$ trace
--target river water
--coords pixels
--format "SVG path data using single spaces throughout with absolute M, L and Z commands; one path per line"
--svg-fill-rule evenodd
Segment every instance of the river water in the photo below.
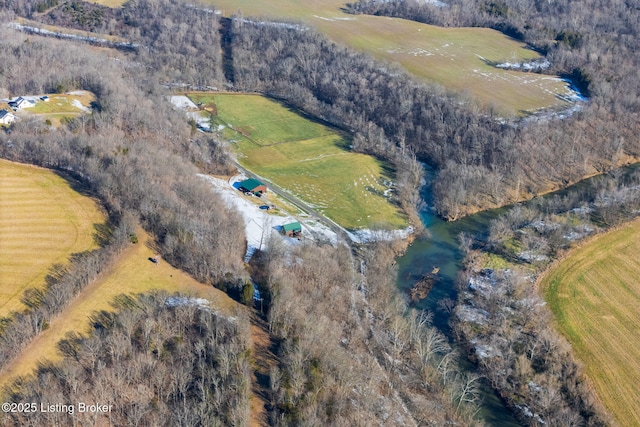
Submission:
M 433 324 L 452 341 L 448 324 L 449 316 L 446 311 L 438 310 L 438 302 L 447 298 L 456 300 L 455 282 L 461 267 L 462 256 L 458 244 L 458 235 L 462 232 L 472 235 L 487 232 L 490 221 L 504 212 L 505 208 L 478 213 L 454 222 L 445 222 L 428 209 L 420 211 L 421 220 L 432 236 L 427 239 L 414 241 L 403 256 L 397 260 L 399 268 L 398 285 L 402 292 L 406 292 L 425 274 L 431 272 L 435 266 L 440 269 L 438 273 L 440 280 L 431 291 L 426 299 L 420 302 L 417 308 L 428 310 L 434 314 Z M 487 425 L 499 427 L 515 427 L 520 425 L 504 404 L 487 384 L 482 384 L 481 393 L 482 401 L 479 416 Z M 422 195 L 427 204 L 431 205 L 431 195 L 426 185 Z M 476 368 L 464 359 L 463 366 L 472 371 Z
M 462 255 L 459 249 L 458 237 L 461 232 L 477 237 L 487 236 L 491 220 L 507 211 L 510 207 L 504 207 L 475 214 L 453 222 L 447 222 L 438 217 L 431 209 L 427 208 L 420 212 L 421 220 L 430 233 L 430 238 L 415 241 L 397 261 L 399 269 L 398 286 L 402 292 L 407 292 L 423 275 L 432 271 L 435 267 L 439 268 L 438 274 L 440 279 L 425 299 L 418 304 L 417 308 L 427 310 L 434 314 L 433 324 L 449 338 L 451 344 L 455 346 L 448 323 L 449 315 L 446 311 L 439 309 L 439 303 L 447 298 L 456 301 L 455 282 L 461 268 Z M 484 420 L 487 425 L 499 427 L 513 427 L 521 425 L 487 384 L 483 384 L 481 394 L 483 401 L 479 413 L 480 418 Z M 589 191 L 595 181 L 602 179 L 601 175 L 581 181 L 566 189 L 548 194 L 542 197 L 564 196 L 571 191 Z M 640 162 L 636 164 L 618 169 L 615 173 L 627 177 L 640 171 Z M 433 206 L 430 185 L 426 184 L 421 195 L 427 206 Z M 473 372 L 476 368 L 464 359 L 463 366 Z M 432 179 L 435 174 L 428 167 L 425 174 Z

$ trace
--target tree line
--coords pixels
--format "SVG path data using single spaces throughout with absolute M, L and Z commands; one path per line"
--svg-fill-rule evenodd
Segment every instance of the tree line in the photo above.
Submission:
M 58 363 L 42 362 L 35 373 L 35 378 L 19 382 L 8 398 L 14 402 L 37 402 L 37 410 L 32 412 L 2 413 L 2 424 L 15 426 L 96 424 L 173 426 L 178 425 L 244 425 L 248 422 L 249 404 L 248 319 L 237 316 L 232 320 L 217 315 L 209 309 L 196 306 L 185 296 L 152 293 L 135 297 L 121 296 L 114 301 L 115 312 L 96 312 L 91 319 L 93 329 L 89 337 L 71 333 L 57 345 L 64 358 Z M 110 409 L 101 413 L 83 411 L 77 406 L 81 403 L 107 405 Z M 41 405 L 73 405 L 73 410 L 41 411 Z
M 316 32 L 290 26 L 256 25 L 237 19 L 231 29 L 235 84 L 240 88 L 265 92 L 285 99 L 303 110 L 346 129 L 355 134 L 353 149 L 402 163 L 408 152 L 437 169 L 434 186 L 435 206 L 439 214 L 448 219 L 455 219 L 472 211 L 500 205 L 562 187 L 587 175 L 604 172 L 640 155 L 640 147 L 630 127 L 621 125 L 634 123 L 635 109 L 622 113 L 619 106 L 605 109 L 606 102 L 594 84 L 592 101 L 579 113 L 567 119 L 523 123 L 498 120 L 493 112 L 477 108 L 476 104 L 437 85 L 417 82 L 396 66 L 379 63 L 367 55 L 355 53 L 328 40 Z
M 621 171 L 596 178 L 567 194 L 538 199 L 522 206 L 516 206 L 492 222 L 487 236 L 462 236 L 463 247 L 466 253 L 464 270 L 459 281 L 459 296 L 452 318 L 452 326 L 461 342 L 469 349 L 472 358 L 497 391 L 527 425 L 547 424 L 561 426 L 598 426 L 611 424 L 606 413 L 594 397 L 585 379 L 585 373 L 572 354 L 569 344 L 558 334 L 552 323 L 552 315 L 535 288 L 535 282 L 552 261 L 587 237 L 637 217 L 640 210 L 640 174 L 637 169 Z M 488 256 L 504 260 L 502 267 L 490 271 L 485 268 Z

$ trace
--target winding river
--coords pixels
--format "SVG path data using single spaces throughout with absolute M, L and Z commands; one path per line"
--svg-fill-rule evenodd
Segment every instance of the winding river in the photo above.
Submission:
M 449 315 L 445 310 L 439 309 L 439 303 L 447 298 L 456 300 L 455 282 L 461 268 L 462 255 L 459 249 L 458 236 L 461 232 L 471 235 L 482 236 L 487 234 L 491 220 L 507 211 L 510 207 L 504 207 L 475 214 L 453 222 L 444 221 L 428 208 L 420 212 L 421 220 L 430 233 L 430 238 L 415 240 L 403 256 L 397 259 L 399 269 L 398 286 L 403 292 L 407 292 L 423 275 L 432 271 L 435 267 L 439 268 L 440 281 L 433 288 L 426 299 L 420 302 L 417 308 L 427 310 L 434 314 L 433 324 L 449 338 L 450 342 L 455 346 L 448 323 Z M 487 425 L 502 427 L 520 426 L 511 413 L 488 385 L 484 384 L 481 393 L 483 401 L 479 414 Z M 602 178 L 597 176 L 579 182 L 566 189 L 548 194 L 542 197 L 562 196 L 571 191 L 585 189 L 591 186 L 591 181 Z M 424 185 L 422 196 L 428 206 L 433 204 L 429 185 Z M 640 163 L 618 169 L 625 175 L 640 170 Z M 465 367 L 472 371 L 476 368 L 468 362 Z M 427 169 L 427 177 L 434 173 Z
M 429 209 L 425 209 L 420 212 L 421 220 L 430 233 L 430 238 L 415 240 L 405 254 L 397 260 L 399 269 L 398 285 L 402 292 L 408 291 L 423 275 L 432 271 L 434 267 L 440 268 L 438 274 L 441 279 L 425 299 L 417 307 L 434 313 L 433 324 L 452 341 L 448 324 L 449 316 L 446 311 L 438 309 L 438 303 L 447 298 L 456 300 L 455 282 L 461 267 L 462 255 L 459 248 L 457 235 L 462 232 L 474 235 L 487 232 L 490 221 L 508 209 L 502 208 L 477 213 L 454 222 L 445 222 Z M 486 424 L 498 427 L 513 427 L 520 426 L 509 410 L 488 385 L 483 383 L 481 390 L 482 403 L 479 414 Z M 428 184 L 423 189 L 422 198 L 430 206 L 432 199 Z M 464 361 L 467 369 L 474 371 L 475 367 L 471 363 Z

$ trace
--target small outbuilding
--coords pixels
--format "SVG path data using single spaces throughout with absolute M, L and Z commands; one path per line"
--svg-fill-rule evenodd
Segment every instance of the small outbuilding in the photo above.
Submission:
M 302 230 L 301 225 L 298 221 L 292 223 L 286 224 L 282 226 L 282 233 L 289 237 L 297 237 L 301 235 L 302 234 Z
M 0 110 L 0 124 L 8 125 L 14 122 L 15 120 L 15 116 L 11 113 L 9 111 L 2 109 L 4 110 Z
M 239 189 L 244 192 L 249 192 L 253 193 L 257 195 L 261 195 L 267 192 L 267 188 L 265 184 L 258 180 L 253 178 L 250 178 L 239 183 Z

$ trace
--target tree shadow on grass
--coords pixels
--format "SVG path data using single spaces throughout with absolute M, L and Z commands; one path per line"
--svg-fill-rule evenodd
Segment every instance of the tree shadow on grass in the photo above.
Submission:
M 96 244 L 101 247 L 106 247 L 109 243 L 111 239 L 113 229 L 109 223 L 99 224 L 101 223 L 94 223 L 93 226 L 94 230 L 93 239 Z

